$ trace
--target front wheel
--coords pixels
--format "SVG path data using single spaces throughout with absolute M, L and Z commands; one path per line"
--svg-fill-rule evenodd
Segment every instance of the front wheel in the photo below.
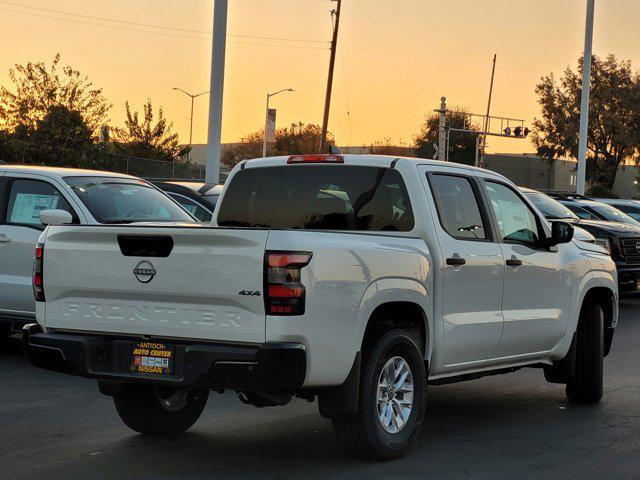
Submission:
M 596 403 L 600 401 L 603 395 L 603 367 L 604 345 L 604 314 L 601 306 L 597 304 L 587 304 L 582 309 L 577 330 L 576 341 L 575 375 L 567 382 L 566 393 L 569 400 L 574 403 Z
M 357 416 L 333 420 L 334 431 L 340 444 L 350 455 L 368 459 L 387 460 L 397 458 L 405 454 L 415 441 L 420 431 L 425 411 L 427 380 L 425 364 L 422 354 L 413 339 L 404 330 L 391 330 L 381 335 L 364 350 L 361 374 Z
M 209 394 L 208 390 L 186 389 L 180 389 L 164 387 L 155 387 L 140 385 L 125 385 L 122 390 L 114 395 L 114 401 L 118 414 L 126 425 L 133 430 L 145 435 L 177 435 L 189 429 L 199 418 L 205 406 Z

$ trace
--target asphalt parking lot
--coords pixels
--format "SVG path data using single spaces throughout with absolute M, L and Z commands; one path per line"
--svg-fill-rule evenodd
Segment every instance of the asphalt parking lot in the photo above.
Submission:
M 605 360 L 605 398 L 598 406 L 575 406 L 566 404 L 563 387 L 546 383 L 541 370 L 530 369 L 455 385 L 430 387 L 427 416 L 419 443 L 404 459 L 386 463 L 369 463 L 350 459 L 343 454 L 334 440 L 330 423 L 319 416 L 316 405 L 298 400 L 282 408 L 259 409 L 241 404 L 233 394 L 212 394 L 202 419 L 187 433 L 175 439 L 141 437 L 122 425 L 110 398 L 99 395 L 95 382 L 35 369 L 23 359 L 18 338 L 13 338 L 0 354 L 0 478 L 137 478 L 271 478 L 275 479 L 340 478 L 535 479 L 545 478 L 618 479 L 640 478 L 640 297 L 622 299 L 621 318 L 611 355 Z

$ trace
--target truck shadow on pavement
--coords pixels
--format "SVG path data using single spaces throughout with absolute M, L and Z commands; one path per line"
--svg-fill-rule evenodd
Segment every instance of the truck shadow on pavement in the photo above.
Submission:
M 305 471 L 304 478 L 373 472 L 377 474 L 421 473 L 445 474 L 446 478 L 456 478 L 455 471 L 463 478 L 470 471 L 491 470 L 490 464 L 501 464 L 505 474 L 521 475 L 522 461 L 550 457 L 566 466 L 566 458 L 559 452 L 596 446 L 593 440 L 584 442 L 589 432 L 603 429 L 602 406 L 567 407 L 562 388 L 525 384 L 508 387 L 508 379 L 498 390 L 495 385 L 481 385 L 482 381 L 469 383 L 463 386 L 433 387 L 430 393 L 428 413 L 417 445 L 406 457 L 394 462 L 382 463 L 353 460 L 343 454 L 333 436 L 330 422 L 319 417 L 314 406 L 295 401 L 293 405 L 271 414 L 264 410 L 247 415 L 239 412 L 237 423 L 229 414 L 217 419 L 213 418 L 209 409 L 192 431 L 173 439 L 128 435 L 110 444 L 103 458 L 110 475 L 120 473 L 147 475 L 153 472 L 179 476 L 199 476 L 209 472 L 220 478 L 230 477 L 293 478 Z M 601 442 L 607 439 L 598 438 L 598 448 L 602 448 Z M 215 396 L 210 401 L 215 405 Z

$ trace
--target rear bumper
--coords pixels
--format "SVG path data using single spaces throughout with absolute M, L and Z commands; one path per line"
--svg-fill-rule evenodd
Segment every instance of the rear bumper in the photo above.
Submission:
M 124 339 L 99 336 L 55 333 L 43 333 L 39 324 L 28 324 L 23 329 L 23 344 L 26 356 L 35 367 L 110 382 L 133 383 L 181 387 L 218 388 L 241 390 L 298 391 L 304 382 L 306 370 L 306 353 L 303 345 L 298 343 L 264 343 L 258 346 L 219 344 L 195 344 L 179 340 L 169 341 L 175 345 L 175 356 L 174 371 L 172 375 L 160 375 L 133 373 L 129 370 L 132 348 L 140 339 Z
M 33 316 L 29 317 L 14 316 L 0 315 L 0 328 L 4 329 L 8 329 L 9 333 L 16 333 L 21 332 L 24 326 L 35 321 L 35 319 Z

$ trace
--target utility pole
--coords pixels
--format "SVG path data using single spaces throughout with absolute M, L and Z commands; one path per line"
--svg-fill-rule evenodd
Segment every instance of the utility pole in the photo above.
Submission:
M 322 129 L 321 137 L 320 152 L 324 152 L 326 145 L 326 140 L 330 108 L 335 59 L 336 55 L 341 6 L 341 0 L 331 0 L 337 2 L 337 8 L 331 12 L 332 16 L 335 15 L 335 21 L 332 38 L 328 77 L 326 93 Z
M 494 54 L 493 61 L 491 78 L 486 117 L 485 118 L 483 129 L 485 132 L 489 131 L 490 125 L 490 113 L 495 74 L 497 55 L 498 54 Z M 481 166 L 483 163 L 483 158 L 486 146 L 487 135 L 485 133 L 482 139 L 482 144 L 479 161 L 476 162 L 476 166 Z
M 595 0 L 587 0 L 587 8 L 584 51 L 583 56 L 583 72 L 580 115 L 579 146 L 577 172 L 576 193 L 583 195 L 585 193 L 586 173 L 586 159 L 588 140 L 588 129 L 590 94 L 590 81 L 592 57 L 592 48 Z
M 213 184 L 219 183 L 221 148 L 221 131 L 224 77 L 227 20 L 228 0 L 215 0 L 214 7 L 212 53 L 210 84 L 209 118 L 208 127 L 208 138 L 206 152 L 206 159 L 205 182 Z

